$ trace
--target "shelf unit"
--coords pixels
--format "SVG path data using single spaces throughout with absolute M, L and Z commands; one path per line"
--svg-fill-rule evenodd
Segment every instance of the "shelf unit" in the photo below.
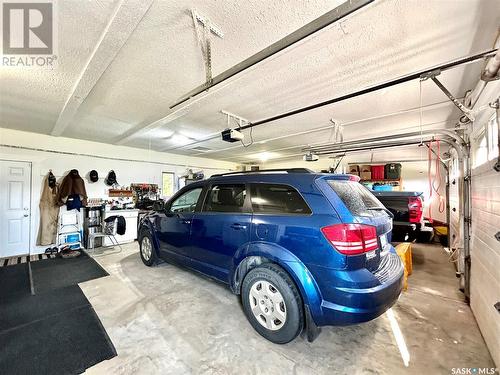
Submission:
M 102 223 L 104 210 L 105 206 L 103 205 L 87 207 L 84 210 L 84 221 L 83 225 L 84 233 L 84 244 L 85 248 L 88 248 L 88 241 L 89 235 L 93 233 L 102 231 Z M 94 243 L 94 247 L 98 247 L 102 246 L 102 238 L 96 238 Z

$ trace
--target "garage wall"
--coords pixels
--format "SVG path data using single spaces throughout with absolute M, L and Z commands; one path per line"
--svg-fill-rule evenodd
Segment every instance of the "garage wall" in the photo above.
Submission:
M 162 153 L 135 148 L 111 145 L 60 137 L 54 137 L 37 134 L 6 129 L 0 129 L 0 159 L 32 162 L 32 196 L 31 205 L 32 209 L 31 232 L 31 253 L 41 253 L 46 249 L 35 246 L 39 223 L 39 201 L 41 193 L 43 179 L 51 168 L 57 178 L 64 176 L 70 169 L 77 169 L 85 180 L 88 197 L 107 198 L 107 188 L 103 181 L 109 170 L 115 170 L 119 185 L 126 186 L 133 182 L 142 183 L 157 183 L 161 188 L 162 180 L 162 172 L 173 172 L 178 176 L 183 175 L 187 167 L 191 168 L 195 171 L 203 170 L 207 177 L 216 173 L 221 173 L 236 169 L 236 164 L 222 161 Z M 85 178 L 86 174 L 93 169 L 98 171 L 100 179 L 97 183 L 91 184 Z M 73 155 L 64 155 L 50 151 L 84 154 L 89 156 Z M 106 158 L 125 159 L 127 160 L 115 160 Z M 7 146 L 23 147 L 25 148 L 12 148 Z
M 494 109 L 488 107 L 487 103 L 498 97 L 500 90 L 500 81 L 487 85 L 488 91 L 477 104 L 476 108 L 484 106 L 488 108 L 479 115 L 474 123 L 474 130 L 471 136 L 472 160 L 473 164 L 472 177 L 472 230 L 471 253 L 471 306 L 481 331 L 496 365 L 500 367 L 500 315 L 493 306 L 500 300 L 500 242 L 496 240 L 494 236 L 500 229 L 500 172 L 493 171 L 493 167 L 498 151 L 497 139 L 488 139 L 488 135 L 497 124 L 491 125 L 491 123 L 498 114 Z

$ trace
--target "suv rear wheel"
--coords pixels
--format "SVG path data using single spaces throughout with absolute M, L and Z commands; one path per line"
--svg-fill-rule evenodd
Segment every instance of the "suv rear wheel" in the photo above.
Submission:
M 280 267 L 274 264 L 268 263 L 253 269 L 246 276 L 242 285 L 242 302 L 245 313 L 250 323 L 257 332 L 265 338 L 274 343 L 283 344 L 290 342 L 299 335 L 303 328 L 304 324 L 304 317 L 302 301 L 299 293 L 295 285 L 289 275 Z

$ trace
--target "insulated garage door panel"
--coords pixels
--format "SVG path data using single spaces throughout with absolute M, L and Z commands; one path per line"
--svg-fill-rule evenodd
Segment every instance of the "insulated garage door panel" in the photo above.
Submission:
M 490 303 L 498 297 L 498 291 L 500 288 L 500 283 L 495 282 L 495 278 L 484 266 L 478 259 L 472 259 L 471 271 L 472 275 L 471 284 L 471 306 L 484 338 L 488 346 L 490 353 L 498 367 L 500 359 L 500 342 L 497 337 L 500 337 L 500 324 L 498 324 L 498 313 Z M 485 284 L 490 286 L 485 288 Z
M 500 229 L 500 174 L 492 169 L 493 163 L 489 162 L 472 171 L 472 227 L 471 250 L 471 306 L 479 326 L 496 364 L 500 365 L 500 343 L 498 339 L 500 335 L 500 322 L 499 315 L 494 306 L 500 299 L 500 242 L 495 239 L 495 235 Z

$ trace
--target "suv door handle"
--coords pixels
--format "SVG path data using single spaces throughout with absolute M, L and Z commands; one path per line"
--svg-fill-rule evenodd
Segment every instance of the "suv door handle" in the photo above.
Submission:
M 187 219 L 182 219 L 181 218 L 180 223 L 185 224 L 191 224 L 191 220 Z
M 237 223 L 235 223 L 230 226 L 230 227 L 236 230 L 239 230 L 246 229 L 246 227 L 248 226 Z

